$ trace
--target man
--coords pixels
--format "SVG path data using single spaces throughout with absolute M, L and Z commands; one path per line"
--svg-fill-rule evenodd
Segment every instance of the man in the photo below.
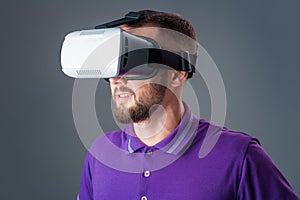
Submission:
M 154 77 L 140 80 L 132 80 L 126 74 L 113 77 L 109 79 L 114 107 L 115 118 L 122 123 L 131 123 L 122 130 L 111 131 L 96 139 L 86 157 L 81 178 L 80 189 L 77 199 L 84 200 L 116 199 L 167 200 L 194 200 L 205 199 L 209 200 L 232 199 L 259 199 L 263 200 L 272 199 L 298 199 L 291 187 L 269 157 L 260 146 L 258 140 L 244 133 L 229 130 L 194 116 L 188 105 L 182 100 L 183 88 L 188 78 L 192 77 L 192 72 L 180 71 L 160 68 Z M 196 41 L 196 34 L 191 24 L 179 15 L 146 10 L 139 13 L 147 13 L 146 17 L 137 22 L 120 25 L 122 29 L 134 35 L 153 39 L 159 44 L 160 48 L 176 52 L 187 51 L 191 54 L 195 54 L 197 50 L 196 43 L 176 39 L 172 34 L 165 34 L 164 29 L 178 31 Z M 205 137 L 213 136 L 219 134 L 218 140 L 211 151 L 203 158 L 199 158 L 199 150 L 203 144 Z

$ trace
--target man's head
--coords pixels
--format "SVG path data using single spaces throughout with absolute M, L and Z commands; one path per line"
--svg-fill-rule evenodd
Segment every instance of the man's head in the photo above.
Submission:
M 182 90 L 186 79 L 192 77 L 192 73 L 189 73 L 180 71 L 160 69 L 156 76 L 145 80 L 132 80 L 128 81 L 125 77 L 119 76 L 121 77 L 110 78 L 111 87 L 114 104 L 114 112 L 117 119 L 122 123 L 137 122 L 143 121 L 149 118 L 152 110 L 156 110 L 154 105 L 165 105 L 172 102 L 181 101 Z M 175 52 L 186 51 L 192 54 L 197 53 L 196 36 L 194 29 L 190 23 L 179 15 L 171 13 L 166 13 L 149 10 L 143 10 L 139 12 L 149 15 L 136 23 L 125 24 L 120 26 L 123 30 L 135 35 L 154 39 L 162 49 Z
M 174 38 L 175 34 L 169 34 L 172 32 L 166 32 L 160 31 L 160 37 L 163 37 L 164 39 L 169 38 L 168 42 L 159 38 L 156 38 L 158 43 L 165 48 L 169 48 L 169 50 L 175 50 L 173 51 L 184 50 L 189 51 L 191 54 L 196 53 L 197 49 L 196 40 L 196 33 L 191 23 L 182 17 L 178 14 L 172 13 L 167 13 L 158 11 L 150 10 L 142 10 L 138 12 L 149 15 L 137 22 L 124 25 L 131 28 L 152 27 L 158 27 L 174 31 L 182 34 L 192 39 L 194 43 L 189 42 L 188 44 L 185 43 L 187 38 L 182 41 L 179 41 L 178 38 Z M 177 43 L 176 49 L 170 49 Z

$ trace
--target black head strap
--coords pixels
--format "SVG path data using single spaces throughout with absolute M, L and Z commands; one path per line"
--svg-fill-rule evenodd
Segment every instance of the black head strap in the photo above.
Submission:
M 146 14 L 132 11 L 128 13 L 127 13 L 124 18 L 119 19 L 106 23 L 99 25 L 96 26 L 95 29 L 109 28 L 118 26 L 124 24 L 131 23 L 135 23 L 143 19 L 147 16 L 152 15 L 150 14 Z
M 177 54 L 173 52 L 162 49 L 150 48 L 142 48 L 144 49 L 139 49 L 128 52 L 125 56 L 124 54 L 121 60 L 125 59 L 123 57 L 127 57 L 126 65 L 124 62 L 122 65 L 124 67 L 128 70 L 141 65 L 149 63 L 153 63 L 162 64 L 175 70 L 180 71 L 185 71 L 191 73 L 195 73 L 195 67 L 193 62 L 196 58 L 196 55 L 192 55 L 187 52 L 180 52 L 180 55 Z M 160 66 L 161 68 L 165 68 L 166 67 Z

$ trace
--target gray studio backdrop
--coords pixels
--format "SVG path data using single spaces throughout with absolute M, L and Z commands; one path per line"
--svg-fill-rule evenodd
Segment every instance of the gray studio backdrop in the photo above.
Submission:
M 299 53 L 300 37 L 300 0 L 281 1 L 277 0 L 263 1 L 259 0 L 249 1 L 177 1 L 173 0 L 157 1 L 84 1 L 74 0 L 60 1 L 56 0 L 46 1 L 30 0 L 20 1 L 1 2 L 1 85 L 1 132 L 0 199 L 24 199 L 63 200 L 76 198 L 83 161 L 86 151 L 77 134 L 72 115 L 72 91 L 74 80 L 64 75 L 60 70 L 59 56 L 61 43 L 66 34 L 75 30 L 91 28 L 100 23 L 121 17 L 129 11 L 150 8 L 179 13 L 191 21 L 197 31 L 199 43 L 204 47 L 214 60 L 222 75 L 226 89 L 228 105 L 225 127 L 246 132 L 259 138 L 263 146 L 286 177 L 298 194 L 300 194 L 299 125 L 300 98 L 299 89 L 300 82 L 299 78 L 300 66 Z M 98 118 L 106 131 L 116 124 L 111 124 L 110 97 L 108 86 L 100 80 L 101 90 L 96 93 L 96 103 Z M 201 117 L 209 118 L 210 106 L 208 93 L 200 81 L 198 86 L 204 89 L 200 101 Z

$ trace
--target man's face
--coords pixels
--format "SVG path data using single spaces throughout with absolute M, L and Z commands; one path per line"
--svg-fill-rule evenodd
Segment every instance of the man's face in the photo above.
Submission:
M 122 123 L 129 123 L 132 121 L 136 123 L 141 122 L 150 118 L 150 114 L 155 110 L 155 104 L 161 104 L 164 98 L 165 94 L 167 79 L 167 72 L 163 70 L 159 70 L 156 76 L 149 79 L 143 80 L 127 80 L 123 77 L 110 78 L 110 83 L 114 108 L 114 113 L 117 120 Z M 121 28 L 126 31 L 139 36 L 149 37 L 150 38 L 155 39 L 158 33 L 158 28 L 139 28 L 137 29 L 122 25 Z
M 117 78 L 111 78 L 110 82 L 114 107 L 114 113 L 117 120 L 122 123 L 129 123 L 132 121 L 136 123 L 141 122 L 150 118 L 151 111 L 155 111 L 155 104 L 161 104 L 164 98 L 166 87 L 163 85 L 157 83 L 151 82 L 151 79 L 155 79 L 156 77 L 146 80 L 131 80 L 127 81 L 124 77 L 119 77 Z

